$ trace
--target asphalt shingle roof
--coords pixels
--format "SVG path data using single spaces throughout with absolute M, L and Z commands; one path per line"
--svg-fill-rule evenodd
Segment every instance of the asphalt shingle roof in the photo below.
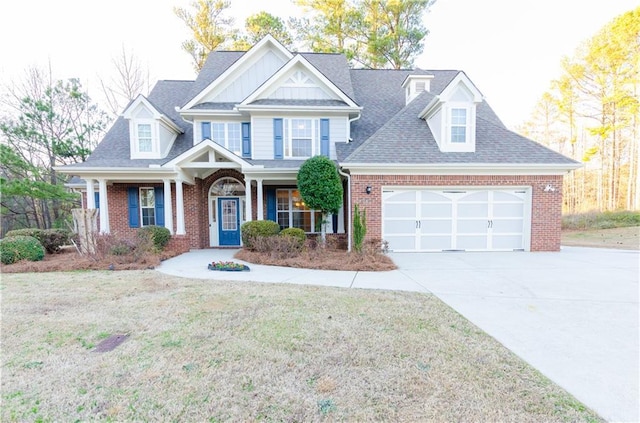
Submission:
M 440 151 L 426 122 L 418 117 L 419 112 L 454 79 L 460 70 L 390 70 L 350 69 L 344 55 L 330 54 L 300 53 L 316 68 L 362 108 L 362 116 L 351 124 L 351 142 L 335 144 L 340 163 L 396 163 L 401 164 L 458 163 L 571 164 L 575 162 L 506 128 L 485 100 L 477 106 L 476 153 L 444 153 Z M 196 81 L 159 81 L 147 98 L 161 112 L 170 118 L 182 131 L 165 159 L 129 160 L 129 124 L 123 117 L 119 117 L 86 162 L 68 167 L 147 167 L 151 164 L 164 164 L 192 147 L 192 126 L 181 118 L 175 108 L 186 104 L 241 57 L 243 52 L 218 52 L 211 53 Z M 411 74 L 433 74 L 429 92 L 423 93 L 407 105 L 401 83 Z M 251 104 L 268 105 L 345 106 L 342 101 L 288 100 L 257 100 Z M 287 168 L 299 166 L 302 162 L 275 160 L 249 160 L 253 163 L 275 168 Z M 202 103 L 194 108 L 225 110 L 232 110 L 234 103 Z

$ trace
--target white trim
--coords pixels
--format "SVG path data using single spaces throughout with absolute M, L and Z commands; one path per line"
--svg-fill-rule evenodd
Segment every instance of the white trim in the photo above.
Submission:
M 165 125 L 178 134 L 185 132 L 179 127 L 167 116 L 162 113 L 157 109 L 153 105 L 146 97 L 141 94 L 139 94 L 129 105 L 122 114 L 123 117 L 128 120 L 139 120 L 134 116 L 132 115 L 133 111 L 141 104 L 145 106 L 153 115 L 153 119 L 162 121 Z
M 363 163 L 341 163 L 342 168 L 349 170 L 352 175 L 469 175 L 562 175 L 583 166 L 581 164 L 501 164 L 482 163 L 428 164 Z
M 162 167 L 183 166 L 187 168 L 193 163 L 192 160 L 199 156 L 208 149 L 223 156 L 234 164 L 233 168 L 248 168 L 253 167 L 253 165 L 222 146 L 209 139 L 205 139 L 170 161 L 162 165 Z M 228 166 L 221 166 L 223 162 L 216 162 L 211 159 L 207 162 L 210 167 L 230 167 Z M 198 167 L 197 164 L 190 167 Z

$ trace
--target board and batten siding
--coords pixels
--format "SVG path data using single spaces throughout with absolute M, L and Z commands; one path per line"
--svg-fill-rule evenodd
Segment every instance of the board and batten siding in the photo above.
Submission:
M 205 97 L 201 102 L 240 102 L 253 92 L 279 69 L 281 68 L 285 61 L 270 50 L 247 69 L 242 72 L 233 82 L 219 92 L 214 92 L 210 95 Z
M 252 117 L 252 158 L 258 160 L 274 160 L 274 131 L 273 121 L 275 117 Z M 346 142 L 348 135 L 348 117 L 331 117 L 329 126 L 330 140 L 330 159 L 336 159 L 336 155 L 335 142 Z M 302 115 L 300 116 L 282 116 L 283 119 L 310 118 Z M 321 116 L 315 116 L 311 119 L 317 119 L 322 118 Z

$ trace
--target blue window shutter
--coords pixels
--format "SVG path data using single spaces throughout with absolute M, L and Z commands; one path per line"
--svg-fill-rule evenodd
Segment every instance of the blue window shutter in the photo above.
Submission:
M 321 119 L 320 121 L 321 155 L 328 157 L 330 156 L 330 149 L 329 126 L 329 119 Z
M 136 228 L 140 226 L 140 221 L 138 203 L 138 187 L 128 187 L 128 199 L 129 221 L 129 227 Z
M 96 209 L 97 208 L 101 207 L 98 205 L 100 204 L 99 201 L 99 192 L 95 192 L 94 195 Z
M 277 221 L 276 212 L 276 190 L 272 188 L 268 188 L 266 191 L 267 214 L 267 220 Z
M 207 139 L 211 139 L 211 123 L 209 122 L 202 122 L 201 126 L 202 134 L 202 140 Z
M 164 191 L 163 187 L 157 187 L 154 189 L 155 201 L 155 224 L 159 226 L 164 226 L 165 222 L 164 217 Z
M 247 158 L 251 158 L 251 141 L 250 122 L 244 122 L 240 125 L 242 125 L 242 157 Z
M 283 118 L 275 118 L 274 121 L 274 159 L 283 159 Z

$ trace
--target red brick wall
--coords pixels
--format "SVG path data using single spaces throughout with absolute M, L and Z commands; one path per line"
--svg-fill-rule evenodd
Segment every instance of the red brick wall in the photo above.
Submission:
M 531 251 L 559 251 L 560 247 L 562 195 L 562 175 L 516 176 L 479 176 L 461 175 L 439 176 L 419 175 L 353 175 L 351 179 L 352 183 L 352 197 L 351 208 L 356 204 L 366 209 L 367 217 L 367 239 L 381 238 L 382 228 L 381 214 L 382 198 L 382 186 L 526 186 L 532 186 L 531 234 Z M 544 192 L 543 190 L 549 183 L 555 188 L 555 192 Z M 365 192 L 367 185 L 372 187 L 371 195 Z

